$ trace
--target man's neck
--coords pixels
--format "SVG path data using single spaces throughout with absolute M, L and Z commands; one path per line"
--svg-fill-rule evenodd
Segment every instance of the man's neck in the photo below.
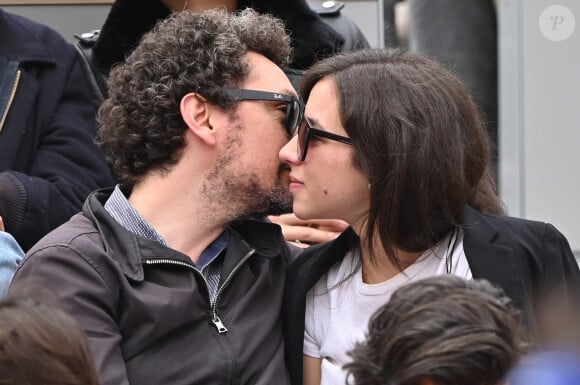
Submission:
M 223 232 L 227 225 L 227 221 L 221 218 L 209 204 L 196 194 L 195 183 L 184 183 L 188 178 L 177 178 L 173 175 L 156 174 L 148 176 L 141 182 L 134 187 L 128 200 L 135 209 L 166 241 L 170 247 L 187 255 L 196 263 L 203 250 Z

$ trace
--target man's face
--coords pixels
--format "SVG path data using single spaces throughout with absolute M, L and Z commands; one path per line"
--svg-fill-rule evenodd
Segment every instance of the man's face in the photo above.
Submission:
M 209 176 L 204 192 L 210 195 L 216 191 L 221 191 L 222 200 L 228 200 L 232 220 L 254 215 L 277 214 L 291 211 L 292 197 L 288 190 L 288 167 L 281 163 L 278 156 L 279 149 L 289 140 L 290 136 L 285 126 L 287 103 L 279 101 L 253 100 L 243 100 L 238 102 L 225 139 L 222 154 Z M 283 71 L 272 62 L 263 56 L 253 52 L 248 52 L 247 57 L 252 72 L 240 88 L 250 90 L 265 91 L 296 96 L 296 92 Z

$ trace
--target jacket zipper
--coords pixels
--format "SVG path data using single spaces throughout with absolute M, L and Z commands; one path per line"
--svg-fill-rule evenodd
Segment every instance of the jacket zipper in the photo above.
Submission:
M 226 333 L 228 330 L 223 323 L 217 313 L 217 307 L 222 291 L 230 282 L 233 276 L 246 261 L 255 253 L 255 249 L 252 249 L 240 260 L 232 270 L 222 285 L 218 289 L 216 294 L 215 301 L 211 301 L 210 297 L 212 323 L 213 323 L 219 334 Z M 209 285 L 204 275 L 194 266 L 184 262 L 168 259 L 148 259 L 144 262 L 149 265 L 160 264 L 171 264 L 186 267 L 198 274 L 201 277 L 207 288 L 209 294 Z
M 19 68 L 16 73 L 16 75 L 14 83 L 4 112 L 0 120 L 0 132 L 1 134 L 6 119 L 12 103 L 18 87 L 20 78 L 21 76 L 21 71 Z
M 217 314 L 217 305 L 222 292 L 224 288 L 228 285 L 231 280 L 233 276 L 246 261 L 255 253 L 255 249 L 251 249 L 236 265 L 232 270 L 222 285 L 218 289 L 215 300 L 212 306 L 212 320 L 217 329 L 219 334 L 225 333 L 228 331 Z

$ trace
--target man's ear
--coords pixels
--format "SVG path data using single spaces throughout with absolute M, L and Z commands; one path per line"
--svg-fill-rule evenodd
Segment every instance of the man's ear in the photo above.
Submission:
M 215 136 L 215 132 L 210 123 L 210 116 L 212 111 L 211 104 L 201 95 L 194 93 L 188 93 L 181 100 L 180 107 L 180 111 L 183 119 L 191 132 L 201 141 L 209 145 L 215 145 L 216 141 Z

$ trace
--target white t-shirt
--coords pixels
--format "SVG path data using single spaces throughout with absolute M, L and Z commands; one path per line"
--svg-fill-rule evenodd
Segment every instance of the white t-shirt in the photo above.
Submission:
M 376 310 L 387 302 L 395 290 L 405 284 L 432 276 L 447 274 L 446 255 L 451 254 L 451 274 L 470 280 L 472 276 L 463 248 L 463 231 L 458 228 L 435 246 L 423 253 L 416 262 L 399 274 L 384 282 L 377 284 L 363 284 L 360 267 L 353 275 L 353 269 L 357 266 L 359 257 L 358 253 L 349 252 L 340 264 L 335 266 L 324 275 L 309 292 L 306 301 L 304 346 L 303 351 L 305 355 L 322 359 L 322 376 L 321 385 L 345 384 L 346 373 L 341 367 L 351 360 L 347 353 L 353 349 L 355 342 L 364 340 L 370 318 Z

